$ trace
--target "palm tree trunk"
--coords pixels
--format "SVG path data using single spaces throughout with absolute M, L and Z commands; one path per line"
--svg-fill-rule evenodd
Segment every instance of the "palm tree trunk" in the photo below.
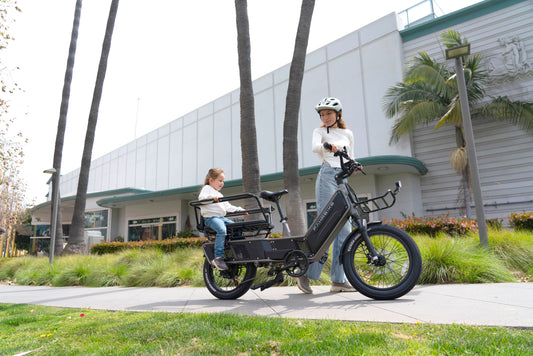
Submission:
M 240 102 L 241 120 L 240 131 L 242 158 L 242 174 L 243 188 L 246 192 L 257 193 L 260 191 L 260 178 L 257 147 L 257 142 L 255 120 L 254 93 L 252 84 L 251 67 L 251 51 L 249 31 L 249 25 L 246 0 L 235 0 L 237 33 L 238 37 L 238 55 L 240 79 Z
M 89 175 L 96 126 L 98 117 L 98 113 L 107 66 L 108 57 L 110 52 L 111 42 L 116 16 L 118 10 L 119 0 L 112 0 L 106 28 L 98 70 L 89 117 L 79 177 L 71 229 L 68 243 L 63 252 L 68 253 L 81 254 L 86 252 L 86 247 L 84 239 L 84 216 Z
M 60 181 L 62 154 L 65 133 L 71 86 L 77 44 L 78 32 L 81 14 L 82 0 L 77 0 L 76 4 L 70 44 L 62 94 L 62 98 L 58 123 L 55 146 L 53 163 L 53 167 L 56 171 L 52 178 L 52 192 L 55 192 L 60 186 Z M 56 223 L 56 231 L 54 251 L 55 256 L 60 255 L 63 250 L 62 216 L 60 212 L 61 207 L 60 202 L 60 194 L 53 193 L 51 200 L 51 216 L 53 216 L 53 207 L 57 205 L 58 212 Z M 56 197 L 58 201 L 56 202 Z
M 284 124 L 283 139 L 283 165 L 284 183 L 288 190 L 287 216 L 291 226 L 291 233 L 295 236 L 304 236 L 306 229 L 305 218 L 300 188 L 298 154 L 298 122 L 300 107 L 302 83 L 305 67 L 305 61 L 312 17 L 314 9 L 315 0 L 303 0 L 302 3 L 293 56 L 290 69 L 288 89 L 287 91 Z

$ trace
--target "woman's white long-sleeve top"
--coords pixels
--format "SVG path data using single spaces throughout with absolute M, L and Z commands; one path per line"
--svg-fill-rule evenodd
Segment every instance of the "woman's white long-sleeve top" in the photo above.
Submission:
M 221 202 L 201 206 L 201 212 L 202 216 L 206 218 L 213 217 L 218 217 L 225 216 L 227 212 L 241 211 L 245 210 L 241 207 L 235 206 L 227 202 Z M 222 198 L 223 196 L 221 193 L 209 185 L 204 185 L 199 195 L 199 200 L 210 199 L 215 197 Z
M 318 154 L 321 159 L 326 162 L 332 167 L 340 168 L 340 162 L 339 157 L 335 157 L 333 152 L 326 150 L 323 146 L 324 142 L 335 144 L 341 151 L 345 146 L 349 156 L 354 159 L 354 153 L 353 148 L 354 144 L 354 140 L 352 131 L 348 129 L 332 128 L 329 129 L 329 134 L 325 127 L 320 127 L 315 129 L 314 128 L 312 139 L 312 151 Z

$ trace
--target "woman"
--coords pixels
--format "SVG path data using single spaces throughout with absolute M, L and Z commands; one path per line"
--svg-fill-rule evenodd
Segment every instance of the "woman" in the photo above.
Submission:
M 349 156 L 353 158 L 353 133 L 347 127 L 342 117 L 342 105 L 339 99 L 332 97 L 326 97 L 315 106 L 323 125 L 313 131 L 312 144 L 312 150 L 321 158 L 323 162 L 316 181 L 316 191 L 317 209 L 319 213 L 337 189 L 335 175 L 341 171 L 339 158 L 334 156 L 334 152 L 345 147 Z M 356 291 L 346 280 L 343 268 L 339 259 L 339 254 L 343 244 L 351 229 L 348 222 L 338 234 L 332 245 L 332 261 L 330 277 L 331 281 L 330 292 L 352 292 Z M 298 288 L 306 294 L 313 294 L 309 280 L 318 280 L 324 265 L 325 261 L 312 263 L 305 275 L 297 278 Z M 330 150 L 324 147 L 325 141 L 331 145 Z

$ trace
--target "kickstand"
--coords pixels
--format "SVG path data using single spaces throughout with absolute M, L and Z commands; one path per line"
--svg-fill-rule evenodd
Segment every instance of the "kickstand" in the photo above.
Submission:
M 283 282 L 284 280 L 283 273 L 281 272 L 279 272 L 274 279 L 270 280 L 267 281 L 257 285 L 252 286 L 251 289 L 254 290 L 260 288 L 261 290 L 262 291 L 272 286 Z

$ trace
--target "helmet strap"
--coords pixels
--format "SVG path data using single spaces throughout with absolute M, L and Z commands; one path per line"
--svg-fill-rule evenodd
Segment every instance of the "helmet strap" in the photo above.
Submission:
M 329 129 L 336 125 L 337 123 L 338 125 L 339 117 L 337 114 L 336 120 L 332 125 L 328 126 L 326 126 L 327 132 L 328 135 L 329 133 Z

